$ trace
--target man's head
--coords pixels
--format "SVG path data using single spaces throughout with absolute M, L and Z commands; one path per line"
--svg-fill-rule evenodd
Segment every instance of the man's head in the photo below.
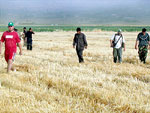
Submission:
M 121 33 L 122 35 L 122 30 L 120 28 L 118 31 L 119 36 Z
M 78 34 L 79 33 L 80 35 L 81 31 L 81 28 L 78 27 L 76 30 Z
M 32 31 L 32 28 L 29 28 L 29 31 Z
M 11 33 L 14 29 L 14 25 L 13 22 L 9 22 L 8 24 L 8 28 Z
M 26 30 L 26 27 L 22 28 L 25 30 Z
M 145 36 L 146 30 L 146 28 L 143 28 L 142 31 L 142 32 Z

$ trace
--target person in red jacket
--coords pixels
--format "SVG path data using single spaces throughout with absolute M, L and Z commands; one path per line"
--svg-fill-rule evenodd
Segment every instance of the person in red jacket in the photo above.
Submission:
M 17 32 L 14 31 L 14 24 L 11 22 L 9 22 L 8 25 L 8 31 L 5 31 L 2 36 L 0 42 L 0 55 L 2 51 L 2 46 L 4 42 L 5 44 L 5 59 L 8 65 L 7 67 L 7 71 L 9 74 L 10 70 L 14 71 L 15 69 L 13 67 L 13 62 L 16 54 L 17 48 L 17 44 L 18 44 L 20 51 L 20 53 L 18 54 L 22 55 L 22 48 L 19 37 Z

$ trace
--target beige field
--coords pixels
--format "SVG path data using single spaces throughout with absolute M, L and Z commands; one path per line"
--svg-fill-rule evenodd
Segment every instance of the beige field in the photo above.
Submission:
M 72 47 L 72 43 L 73 37 L 75 32 L 50 32 L 36 33 L 33 38 L 34 39 L 33 46 L 33 51 L 27 51 L 25 47 L 23 49 L 23 53 L 22 57 L 17 54 L 15 62 L 14 61 L 17 71 L 18 72 L 12 72 L 9 74 L 6 73 L 6 65 L 3 53 L 0 57 L 0 112 L 13 113 L 20 113 L 24 112 L 29 113 L 150 113 L 150 53 L 147 59 L 147 64 L 143 64 L 139 62 L 138 57 L 138 52 L 134 48 L 135 40 L 138 33 L 134 32 L 128 33 L 129 32 L 123 33 L 126 40 L 127 48 L 123 55 L 123 64 L 114 64 L 112 58 L 112 49 L 109 45 L 109 41 L 110 37 L 115 33 L 113 32 L 108 32 L 95 31 L 91 32 L 85 32 L 89 46 L 84 52 L 85 64 L 78 64 L 78 59 L 76 55 L 76 51 Z

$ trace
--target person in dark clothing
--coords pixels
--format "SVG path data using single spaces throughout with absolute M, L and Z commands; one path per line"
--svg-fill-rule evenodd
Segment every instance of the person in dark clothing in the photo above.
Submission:
M 32 50 L 32 34 L 36 34 L 32 31 L 32 28 L 29 28 L 29 32 L 28 30 L 26 36 L 27 34 L 27 50 Z
M 148 52 L 148 47 L 150 47 L 150 38 L 148 33 L 147 33 L 145 28 L 143 28 L 141 33 L 138 34 L 136 41 L 135 48 L 136 50 L 139 49 L 138 54 L 139 52 L 139 57 L 140 61 L 144 63 L 145 65 L 146 61 L 146 60 Z
M 23 30 L 23 34 L 24 46 L 27 46 L 27 34 L 26 27 L 24 27 Z
M 84 61 L 83 56 L 83 52 L 84 48 L 87 49 L 88 44 L 87 43 L 86 36 L 82 33 L 81 32 L 81 28 L 77 28 L 76 30 L 77 32 L 74 37 L 73 42 L 73 48 L 76 48 L 76 51 L 79 59 L 79 63 L 83 63 Z
M 23 28 L 23 33 L 24 33 L 28 32 L 26 31 L 26 27 Z

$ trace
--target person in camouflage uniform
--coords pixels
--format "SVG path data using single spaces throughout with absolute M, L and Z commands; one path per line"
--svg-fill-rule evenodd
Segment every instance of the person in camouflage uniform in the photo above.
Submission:
M 150 38 L 148 33 L 147 33 L 145 28 L 143 28 L 141 33 L 139 33 L 136 40 L 135 49 L 138 50 L 136 49 L 140 50 L 138 52 L 140 61 L 144 63 L 146 63 L 146 60 L 148 51 L 148 47 L 150 44 Z

